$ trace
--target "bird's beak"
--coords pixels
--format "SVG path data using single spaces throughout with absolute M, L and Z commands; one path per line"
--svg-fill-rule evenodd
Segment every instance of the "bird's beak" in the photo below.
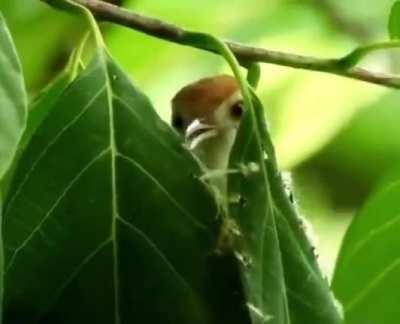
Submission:
M 207 124 L 202 123 L 199 119 L 195 119 L 187 128 L 185 132 L 185 138 L 186 140 L 189 144 L 189 149 L 192 150 L 194 149 L 201 143 L 205 140 L 214 137 L 218 135 L 218 133 L 215 127 L 215 126 Z

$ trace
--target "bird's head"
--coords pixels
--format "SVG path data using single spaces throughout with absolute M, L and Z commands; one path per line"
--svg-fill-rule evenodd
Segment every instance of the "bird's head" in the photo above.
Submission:
M 183 88 L 176 94 L 172 101 L 172 125 L 177 131 L 183 135 L 189 147 L 209 169 L 226 169 L 230 151 L 232 147 L 244 110 L 243 102 L 238 83 L 232 76 L 224 75 L 218 75 L 216 76 L 202 79 Z

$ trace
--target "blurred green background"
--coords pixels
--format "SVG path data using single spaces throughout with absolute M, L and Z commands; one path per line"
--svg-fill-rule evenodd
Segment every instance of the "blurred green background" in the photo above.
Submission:
M 330 277 L 341 240 L 352 217 L 362 205 L 368 195 L 382 183 L 400 178 L 400 139 L 397 133 L 400 120 L 400 92 L 331 75 L 264 64 L 261 84 L 258 91 L 267 109 L 266 114 L 277 150 L 279 162 L 283 169 L 291 171 L 300 210 L 314 225 L 319 247 L 320 260 L 323 268 Z M 358 45 L 387 38 L 386 29 L 387 19 L 393 0 L 372 1 L 358 0 L 204 0 L 200 2 L 181 0 L 125 0 L 123 5 L 138 12 L 172 22 L 192 30 L 206 31 L 225 38 L 273 49 L 321 57 L 340 57 Z M 104 34 L 111 53 L 131 76 L 133 81 L 148 95 L 163 118 L 169 120 L 169 99 L 184 85 L 204 76 L 228 71 L 225 63 L 217 56 L 149 37 L 121 27 L 103 24 Z M 83 35 L 84 25 L 78 19 L 52 9 L 38 0 L 1 0 L 0 7 L 14 37 L 24 69 L 28 91 L 32 99 L 62 69 L 70 53 Z M 374 71 L 400 72 L 400 67 L 396 59 L 396 51 L 375 54 L 361 64 Z

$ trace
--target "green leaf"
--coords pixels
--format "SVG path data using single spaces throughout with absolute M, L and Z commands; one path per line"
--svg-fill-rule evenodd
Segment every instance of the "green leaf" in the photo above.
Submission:
M 76 76 L 78 72 L 78 65 L 82 52 L 82 43 L 72 54 L 66 67 L 55 79 L 46 86 L 32 102 L 28 108 L 28 116 L 25 130 L 22 137 L 12 165 L 5 176 L 2 182 L 2 191 L 5 198 L 8 192 L 9 186 L 21 155 L 35 132 L 40 125 L 54 106 L 57 99 L 68 85 Z
M 285 295 L 285 286 L 279 244 L 277 236 L 275 220 L 273 215 L 271 198 L 268 194 L 269 187 L 264 175 L 259 170 L 258 174 L 243 175 L 239 173 L 229 176 L 229 190 L 230 200 L 234 201 L 229 210 L 231 216 L 237 223 L 240 233 L 237 257 L 242 274 L 247 303 L 253 324 L 269 322 L 274 323 L 289 323 L 288 301 Z M 249 167 L 252 162 L 255 167 L 260 169 L 258 154 L 250 114 L 243 119 L 231 156 L 230 167 L 237 169 Z
M 2 231 L 2 221 L 0 224 L 0 314 L 3 314 L 3 302 L 4 282 L 4 252 L 3 248 Z M 3 203 L 2 198 L 0 195 L 0 220 L 2 220 L 2 211 Z M 2 323 L 2 316 L 0 316 L 0 324 Z
M 25 127 L 27 115 L 26 96 L 21 68 L 11 36 L 6 26 L 4 19 L 0 13 L 0 108 L 0 182 L 13 161 L 17 148 L 19 142 Z
M 341 323 L 341 317 L 327 283 L 322 276 L 316 263 L 312 248 L 305 235 L 299 219 L 285 192 L 282 180 L 276 169 L 276 163 L 272 145 L 268 140 L 269 136 L 264 121 L 262 103 L 254 96 L 253 104 L 255 108 L 257 125 L 253 124 L 248 112 L 241 124 L 231 157 L 230 168 L 243 171 L 229 175 L 229 194 L 234 203 L 230 205 L 230 214 L 234 219 L 238 227 L 239 237 L 236 241 L 236 255 L 240 266 L 248 307 L 254 324 L 263 323 L 294 323 L 298 324 L 315 323 Z M 255 136 L 256 126 L 265 140 L 261 148 L 257 142 Z
M 28 117 L 27 127 L 25 132 L 21 141 L 21 146 L 24 147 L 27 145 L 35 132 L 53 108 L 57 100 L 62 93 L 70 82 L 70 78 L 67 73 L 62 73 L 55 79 L 35 101 L 30 109 Z
M 35 132 L 40 125 L 54 106 L 56 100 L 69 83 L 70 79 L 66 73 L 62 73 L 55 81 L 51 83 L 39 97 L 35 101 L 29 111 L 27 125 L 22 137 L 13 163 L 2 181 L 2 191 L 5 198 L 8 192 L 9 186 L 13 176 L 15 169 L 22 154 Z
M 26 96 L 23 78 L 20 65 L 12 39 L 4 20 L 0 12 L 0 183 L 1 183 L 13 160 L 16 153 L 21 136 L 25 127 L 27 111 L 26 102 Z M 0 314 L 2 314 L 3 300 L 3 277 L 4 273 L 3 250 L 2 228 L 0 223 Z M 2 202 L 0 199 L 0 220 L 2 221 Z M 0 189 L 0 198 L 2 200 L 1 189 Z M 2 319 L 0 317 L 0 324 Z
M 399 39 L 400 37 L 400 1 L 396 1 L 393 5 L 391 9 L 388 24 L 388 29 L 389 35 L 391 39 Z
M 245 296 L 246 306 L 253 324 L 261 324 L 267 322 L 279 324 L 292 323 L 298 324 L 315 323 L 326 323 L 337 324 L 342 322 L 342 317 L 335 300 L 317 265 L 312 247 L 306 236 L 300 220 L 287 195 L 278 169 L 273 145 L 265 123 L 264 110 L 260 101 L 244 79 L 240 71 L 238 62 L 228 47 L 218 39 L 211 35 L 198 33 L 189 33 L 183 40 L 185 44 L 194 45 L 200 44 L 223 55 L 230 66 L 238 82 L 247 112 L 241 123 L 230 157 L 229 170 L 234 170 L 228 174 L 228 197 L 227 201 L 231 203 L 224 218 L 218 247 L 227 254 L 232 253 L 236 257 Z M 252 79 L 252 70 L 247 79 Z
M 35 133 L 21 159 L 6 203 L 4 216 L 5 268 L 5 310 L 7 323 L 56 323 L 208 323 L 209 312 L 204 286 L 208 275 L 206 266 L 214 249 L 218 226 L 217 217 L 218 212 L 211 194 L 197 178 L 201 171 L 192 156 L 183 148 L 179 139 L 158 117 L 147 98 L 130 83 L 125 75 L 103 51 L 99 50 L 91 64 L 56 100 L 53 108 Z
M 356 217 L 346 233 L 337 262 L 332 286 L 335 292 L 344 307 L 346 323 L 380 323 L 391 324 L 397 323 L 400 316 L 400 310 L 397 303 L 400 298 L 399 280 L 400 272 L 400 242 L 398 234 L 400 230 L 400 207 L 399 203 L 400 187 L 400 182 L 395 182 L 380 190 L 372 196 Z
M 14 162 L 3 179 L 2 189 L 4 197 L 6 197 L 15 169 L 22 154 L 37 129 L 53 108 L 58 98 L 69 84 L 76 76 L 78 72 L 79 63 L 84 45 L 84 40 L 79 47 L 73 52 L 65 69 L 51 82 L 45 87 L 33 101 L 28 109 L 28 115 L 26 128 L 21 139 L 14 161 Z

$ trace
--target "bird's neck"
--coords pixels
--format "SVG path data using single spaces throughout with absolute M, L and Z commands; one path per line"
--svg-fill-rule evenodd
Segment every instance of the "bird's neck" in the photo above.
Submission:
M 227 174 L 226 172 L 228 168 L 230 153 L 236 136 L 237 130 L 233 128 L 231 128 L 220 132 L 219 136 L 207 139 L 196 148 L 194 152 L 206 169 L 206 172 L 215 173 L 215 176 L 210 177 L 210 181 L 220 192 L 222 196 L 226 196 L 227 186 Z
M 231 151 L 235 138 L 237 130 L 235 129 L 229 129 L 221 132 L 218 136 L 210 138 L 206 140 L 197 147 L 194 151 L 196 155 L 201 161 L 207 169 L 212 170 L 226 170 L 228 167 L 230 151 Z

